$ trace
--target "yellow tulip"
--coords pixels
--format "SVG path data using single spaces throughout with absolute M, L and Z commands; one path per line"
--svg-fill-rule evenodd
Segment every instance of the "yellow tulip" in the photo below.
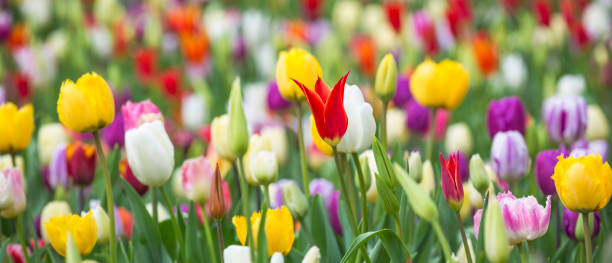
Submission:
M 57 103 L 57 109 L 59 118 L 62 124 L 71 130 L 80 133 L 93 132 L 105 127 L 113 121 L 115 112 L 115 107 L 113 95 L 108 85 L 104 79 L 95 73 L 86 73 L 78 79 L 75 84 L 72 80 L 66 80 L 62 83 L 59 97 Z
M 97 236 L 97 224 L 91 212 L 90 212 L 82 218 L 77 215 L 73 215 L 54 217 L 43 225 L 52 246 L 60 255 L 65 256 L 66 252 L 66 246 L 68 233 L 70 233 L 78 250 L 81 255 L 86 255 L 90 253 L 96 244 Z
M 585 157 L 581 157 L 577 158 L 573 157 L 564 158 L 559 155 L 552 178 L 554 181 L 557 192 L 565 207 L 572 211 L 582 213 L 598 211 L 604 208 L 610 199 L 612 192 L 612 171 L 608 163 L 603 163 L 600 156 L 591 154 Z
M 461 64 L 455 61 L 449 60 L 445 60 L 439 63 L 434 62 L 430 59 L 425 59 L 415 70 L 411 77 L 410 86 L 411 91 L 416 100 L 421 104 L 428 107 L 437 108 L 455 109 L 464 99 L 469 85 L 469 77 L 467 72 Z
M 293 219 L 289 210 L 285 205 L 277 209 L 268 209 L 266 213 L 265 230 L 268 252 L 268 257 L 272 256 L 275 252 L 279 252 L 286 256 L 290 252 L 295 238 L 294 230 Z M 246 219 L 241 216 L 233 216 L 232 221 L 236 229 L 236 232 L 240 242 L 244 246 L 246 241 L 247 231 Z M 261 217 L 261 213 L 257 212 L 253 212 L 250 221 L 254 237 L 258 236 Z M 255 250 L 257 248 L 257 238 L 254 239 Z
M 34 111 L 32 105 L 28 104 L 18 109 L 16 105 L 10 102 L 0 105 L 0 153 L 12 153 L 26 149 L 30 142 L 34 128 Z
M 311 135 L 315 144 L 316 147 L 324 154 L 328 156 L 332 156 L 333 154 L 333 150 L 331 146 L 321 138 L 319 134 L 314 121 L 314 118 L 311 114 Z
M 305 50 L 297 48 L 293 48 L 288 51 L 284 51 L 280 52 L 276 67 L 276 78 L 279 90 L 281 94 L 285 99 L 295 101 L 301 101 L 304 97 L 304 95 L 300 88 L 291 80 L 294 79 L 305 85 L 308 89 L 314 89 L 317 79 L 322 76 L 322 70 L 320 64 L 314 56 Z

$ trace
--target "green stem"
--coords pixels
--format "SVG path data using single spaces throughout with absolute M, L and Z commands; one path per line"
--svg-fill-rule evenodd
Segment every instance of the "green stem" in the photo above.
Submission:
M 388 101 L 384 101 L 383 99 L 382 103 L 382 107 L 381 124 L 381 134 L 380 132 L 381 141 L 385 149 L 387 149 L 387 115 Z
M 217 231 L 217 235 L 219 244 L 220 262 L 224 262 L 223 254 L 224 248 L 224 242 L 222 226 L 222 219 L 217 219 L 216 221 Z
M 517 244 L 517 245 L 519 252 L 519 253 L 521 260 L 522 263 L 526 263 L 528 262 L 528 258 L 526 254 L 524 249 L 523 248 L 523 244 L 521 243 Z
M 362 218 L 364 222 L 364 226 L 363 233 L 367 232 L 368 228 L 368 220 L 367 213 L 368 215 L 367 206 L 366 194 L 367 190 L 365 188 L 365 181 L 357 153 L 352 153 L 352 157 L 355 164 L 358 176 L 360 187 Z
M 442 248 L 445 258 L 446 262 L 451 262 L 451 252 L 450 247 L 438 221 L 434 221 L 430 224 L 432 224 L 434 230 L 440 244 Z
M 27 246 L 25 234 L 24 221 L 25 220 L 23 214 L 21 216 L 20 214 L 16 220 L 18 236 L 21 245 L 22 251 L 23 254 L 26 261 L 26 263 L 30 263 L 30 257 L 28 253 L 27 252 Z
M 468 263 L 472 263 L 472 259 L 469 245 L 467 237 L 465 233 L 461 218 L 461 217 L 458 211 L 456 214 L 457 216 L 458 222 L 460 229 L 462 239 L 464 246 L 465 252 L 467 259 Z
M 242 195 L 242 201 L 241 199 L 242 207 L 242 213 L 247 223 L 247 231 L 248 241 L 249 247 L 254 248 L 254 239 L 252 229 L 250 222 L 249 210 L 248 205 L 248 197 L 249 199 L 248 187 L 245 175 L 243 171 L 242 158 L 241 156 L 236 160 L 237 164 L 240 182 L 240 186 Z M 255 259 L 254 249 L 250 249 L 251 259 Z
M 430 119 L 430 123 L 429 132 L 427 140 L 426 151 L 426 160 L 432 160 L 433 146 L 435 138 L 436 120 L 435 122 L 436 108 L 433 108 L 432 111 Z
M 353 178 L 349 164 L 349 163 L 344 153 L 339 153 L 339 157 L 341 162 L 343 166 L 345 181 L 347 184 L 350 199 L 352 207 L 354 208 L 355 218 L 356 222 L 358 222 L 357 209 L 356 195 L 355 190 L 355 186 Z
M 302 121 L 303 115 L 302 109 L 301 102 L 296 102 L 297 110 L 298 134 L 298 144 L 300 156 L 301 170 L 303 181 L 303 191 L 307 194 L 309 191 L 309 177 L 306 158 L 305 148 L 304 144 L 303 125 Z
M 588 263 L 592 263 L 592 253 L 591 236 L 590 229 L 588 223 L 589 218 L 589 214 L 587 211 L 586 213 L 582 213 L 582 219 L 584 235 L 584 239 L 586 258 L 586 262 Z
M 205 211 L 205 203 L 203 203 L 202 206 L 202 212 L 203 224 L 207 243 L 208 249 L 210 252 L 211 258 L 213 263 L 217 263 L 217 258 L 214 252 L 214 249 L 213 240 L 207 215 Z
M 395 223 L 396 227 L 396 231 L 398 232 L 399 237 L 402 242 L 404 241 L 401 225 L 398 214 L 396 212 L 393 216 Z
M 184 249 L 184 241 L 182 232 L 179 227 L 177 217 L 178 216 L 173 213 L 171 213 L 171 223 L 175 233 L 178 235 L 178 239 L 179 243 L 181 249 Z M 160 189 L 161 194 L 167 207 L 172 211 L 172 207 L 169 199 L 163 186 Z
M 107 208 L 109 216 L 110 222 L 110 226 L 109 245 L 111 257 L 110 260 L 111 263 L 115 263 L 116 261 L 115 231 L 115 225 L 114 208 L 111 177 L 108 169 L 105 156 L 102 147 L 100 138 L 98 130 L 93 132 L 100 165 L 102 166 L 105 182 L 106 190 L 107 204 Z
M 349 217 L 349 221 L 353 230 L 353 231 L 356 235 L 358 232 L 355 213 L 354 212 L 353 208 L 349 199 L 347 187 L 343 177 L 343 171 L 338 152 L 336 151 L 336 147 L 332 146 L 334 158 L 336 165 L 337 170 L 342 192 L 341 194 L 343 197 L 346 203 L 347 208 L 349 211 L 350 216 Z
M 159 223 L 158 218 L 158 200 L 156 192 L 156 187 L 151 187 L 152 203 L 153 217 L 155 224 L 157 224 Z

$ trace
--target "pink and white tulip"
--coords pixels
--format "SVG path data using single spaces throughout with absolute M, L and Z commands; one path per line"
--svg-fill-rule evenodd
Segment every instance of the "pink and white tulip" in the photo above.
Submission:
M 130 101 L 126 102 L 122 107 L 122 115 L 124 119 L 124 126 L 126 131 L 139 127 L 142 123 L 151 122 L 155 120 L 162 120 L 163 122 L 163 117 L 156 105 L 149 100 L 145 100 L 145 101 L 134 103 Z
M 209 161 L 205 157 L 201 156 L 200 157 L 187 160 L 184 162 L 181 168 L 182 182 L 183 188 L 188 198 L 193 201 L 200 204 L 207 203 L 210 193 L 212 178 L 214 175 L 214 171 Z

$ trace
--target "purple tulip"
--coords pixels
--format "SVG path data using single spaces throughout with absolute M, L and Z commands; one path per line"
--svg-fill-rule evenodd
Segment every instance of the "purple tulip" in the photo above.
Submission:
M 237 37 L 234 44 L 233 55 L 234 59 L 238 61 L 242 62 L 245 60 L 247 53 L 247 48 L 246 43 L 243 37 Z
M 66 144 L 61 144 L 56 147 L 51 157 L 49 164 L 48 169 L 43 170 L 43 183 L 52 193 L 57 187 L 61 186 L 67 188 L 69 184 L 69 178 L 67 162 L 66 153 Z
M 428 129 L 430 122 L 430 117 L 428 108 L 420 104 L 416 100 L 412 99 L 406 104 L 406 124 L 409 129 L 416 132 L 425 133 Z
M 402 75 L 397 76 L 397 87 L 395 95 L 393 99 L 393 103 L 398 107 L 403 107 L 410 101 L 412 97 L 410 89 L 410 78 Z
M 116 113 L 115 117 L 112 123 L 108 126 L 102 130 L 103 139 L 108 146 L 112 148 L 116 145 L 123 148 L 125 135 L 123 116 L 119 113 Z
M 490 137 L 494 138 L 496 133 L 503 131 L 507 131 L 514 130 L 520 132 L 523 136 L 525 133 L 525 127 L 526 113 L 521 100 L 513 96 L 491 101 L 488 108 L 487 119 L 487 127 Z
M 297 184 L 294 180 L 286 179 L 281 179 L 269 185 L 270 203 L 270 207 L 273 209 L 280 208 L 283 204 L 282 190 L 282 186 L 287 183 L 292 183 L 297 185 Z
M 589 142 L 585 139 L 580 139 L 571 145 L 571 151 L 570 155 L 575 157 L 579 157 L 584 156 L 591 154 L 597 154 L 601 156 L 604 163 L 608 158 L 608 154 L 609 150 L 608 143 L 604 140 L 597 140 Z
M 586 131 L 587 117 L 587 106 L 585 101 L 582 97 L 576 96 L 559 95 L 547 99 L 544 103 L 542 113 L 542 117 L 546 124 L 549 137 L 556 142 L 566 144 L 570 144 L 583 137 Z
M 494 137 L 491 149 L 492 168 L 501 179 L 507 182 L 519 180 L 521 178 L 525 175 L 529 167 L 529 154 L 524 140 L 520 133 L 516 131 L 507 131 L 505 132 L 498 132 Z
M 318 194 L 320 195 L 324 202 L 328 213 L 331 225 L 335 232 L 340 235 L 342 234 L 342 227 L 339 220 L 338 213 L 338 207 L 340 192 L 335 189 L 332 183 L 325 179 L 318 178 L 311 181 L 309 187 L 310 195 L 314 196 Z
M 40 239 L 42 238 L 41 231 L 41 216 L 39 213 L 34 219 L 34 228 L 38 239 Z
M 12 17 L 10 13 L 10 12 L 4 10 L 0 10 L 0 41 L 1 41 L 7 38 L 10 34 L 12 26 Z
M 558 161 L 557 157 L 561 155 L 566 155 L 563 151 L 557 150 L 547 150 L 537 154 L 534 168 L 534 172 L 536 179 L 537 183 L 541 190 L 545 195 L 556 195 L 556 189 L 553 181 L 551 177 L 553 175 L 555 166 Z
M 269 109 L 275 111 L 283 110 L 286 109 L 291 106 L 291 103 L 283 98 L 279 91 L 277 83 L 273 81 L 268 84 L 267 100 L 267 104 Z
M 461 182 L 467 182 L 469 179 L 469 164 L 468 160 L 463 152 L 459 151 L 458 151 L 453 154 L 456 154 L 458 163 L 459 174 L 461 178 Z
M 572 240 L 576 240 L 576 225 L 580 214 L 572 211 L 564 207 L 563 218 L 563 224 L 566 235 Z M 592 232 L 591 236 L 593 240 L 598 234 L 600 226 L 600 215 L 598 211 L 593 213 L 594 218 Z

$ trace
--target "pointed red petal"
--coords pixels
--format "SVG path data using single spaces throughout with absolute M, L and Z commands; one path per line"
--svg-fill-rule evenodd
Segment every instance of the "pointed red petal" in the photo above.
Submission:
M 452 163 L 447 163 L 442 154 L 440 154 L 441 170 L 441 186 L 445 199 L 449 202 L 456 202 L 459 200 L 457 194 L 456 188 L 452 178 L 453 174 L 450 174 L 449 167 Z M 452 162 L 452 156 L 448 161 Z
M 334 86 L 330 93 L 328 100 L 325 103 L 325 126 L 328 143 L 335 145 L 337 144 L 345 133 L 348 125 L 348 118 L 343 106 L 344 92 L 347 77 L 350 72 L 347 72 Z
M 315 91 L 319 96 L 324 103 L 326 102 L 329 96 L 330 90 L 329 86 L 319 77 L 318 78 L 315 85 Z
M 451 170 L 453 178 L 454 184 L 458 197 L 462 199 L 464 194 L 463 193 L 463 188 L 460 175 L 459 172 L 459 165 L 460 165 L 458 153 L 454 153 L 450 158 L 452 163 L 452 170 Z
M 321 138 L 325 138 L 326 133 L 324 115 L 324 109 L 325 107 L 323 102 L 317 93 L 307 88 L 300 82 L 294 79 L 292 79 L 303 92 L 304 93 L 312 113 L 314 117 L 317 130 Z

